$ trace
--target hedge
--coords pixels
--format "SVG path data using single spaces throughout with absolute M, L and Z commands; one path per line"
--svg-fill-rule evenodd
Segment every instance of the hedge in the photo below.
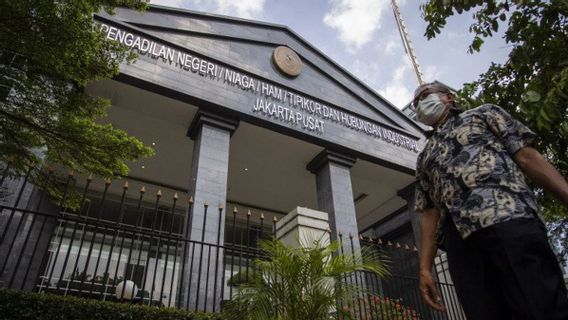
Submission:
M 0 320 L 84 320 L 224 320 L 220 314 L 194 312 L 171 308 L 162 308 L 131 304 L 96 300 L 67 296 L 67 297 L 44 293 L 34 293 L 5 289 L 0 289 Z

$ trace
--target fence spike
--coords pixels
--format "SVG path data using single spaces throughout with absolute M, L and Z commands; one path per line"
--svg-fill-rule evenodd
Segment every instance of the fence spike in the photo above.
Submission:
M 146 190 L 145 186 L 142 186 L 140 190 L 140 193 L 143 194 L 147 191 Z
M 378 238 L 377 241 L 378 244 L 381 245 L 383 244 L 383 242 L 381 238 Z
M 342 237 L 343 235 L 343 233 L 340 229 L 338 232 L 339 237 Z
M 415 252 L 419 251 L 418 250 L 416 246 L 413 246 L 413 251 Z
M 401 246 L 399 242 L 396 243 L 396 248 L 401 248 Z
M 261 212 L 260 217 L 261 220 L 264 220 L 265 217 L 263 212 Z
M 372 244 L 373 240 L 373 239 L 370 235 L 368 238 L 368 242 L 371 242 Z
M 194 201 L 192 196 L 191 196 L 188 201 L 189 204 L 192 205 Z
M 159 198 L 162 196 L 162 192 L 159 188 L 156 195 L 158 199 Z
M 250 208 L 247 213 L 247 217 L 250 217 L 251 215 L 251 213 Z
M 223 209 L 224 207 L 224 203 L 220 201 L 219 204 L 218 208 L 219 206 L 219 209 Z
M 179 193 L 175 192 L 173 198 L 174 200 L 178 200 L 178 194 Z
M 364 240 L 364 236 L 361 234 L 359 234 L 359 238 L 360 240 Z
M 391 247 L 392 246 L 392 242 L 391 244 L 390 239 L 387 243 L 387 246 Z
M 278 220 L 276 216 L 274 216 L 273 219 L 273 223 L 276 223 Z
M 111 179 L 109 178 L 108 177 L 105 181 L 105 185 L 107 185 L 107 186 L 111 184 Z
M 207 201 L 206 202 L 205 200 L 204 206 L 206 209 L 209 205 Z
M 352 233 L 350 231 L 349 236 L 349 238 L 352 239 L 353 237 Z
M 93 180 L 93 176 L 92 173 L 85 179 L 89 182 L 91 182 Z M 53 173 L 53 171 L 49 171 L 52 173 Z M 52 170 L 51 168 L 48 170 Z
M 233 214 L 235 214 L 235 216 L 238 212 L 237 208 L 235 205 L 233 209 Z
M 128 180 L 127 182 L 126 180 L 123 186 L 123 190 L 124 188 L 125 190 L 129 188 Z
M 410 248 L 407 243 L 406 245 L 405 243 L 404 248 L 406 250 L 410 250 Z

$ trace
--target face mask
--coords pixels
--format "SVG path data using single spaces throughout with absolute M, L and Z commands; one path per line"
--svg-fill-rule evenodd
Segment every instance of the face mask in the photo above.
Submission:
M 441 117 L 446 109 L 445 105 L 440 99 L 438 94 L 433 93 L 429 95 L 424 99 L 419 102 L 416 109 L 416 116 L 417 120 L 427 125 L 431 126 L 438 122 Z

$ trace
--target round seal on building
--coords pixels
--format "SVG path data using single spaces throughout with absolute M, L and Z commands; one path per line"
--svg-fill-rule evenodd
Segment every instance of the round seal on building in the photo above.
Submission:
M 288 47 L 284 46 L 278 46 L 274 51 L 272 56 L 274 63 L 279 70 L 284 74 L 288 76 L 294 77 L 298 76 L 301 72 L 302 68 L 302 64 L 300 58 L 293 50 Z

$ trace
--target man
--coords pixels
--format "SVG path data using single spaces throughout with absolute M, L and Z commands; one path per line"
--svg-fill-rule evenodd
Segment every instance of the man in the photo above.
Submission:
M 437 310 L 444 310 L 432 273 L 433 260 L 439 245 L 447 252 L 449 268 L 458 296 L 468 319 L 568 319 L 568 296 L 558 262 L 548 243 L 544 226 L 538 216 L 538 207 L 533 193 L 526 183 L 524 174 L 534 182 L 553 194 L 568 208 L 568 185 L 562 176 L 531 146 L 536 135 L 498 106 L 487 104 L 461 113 L 456 106 L 454 96 L 447 87 L 438 82 L 418 86 L 413 102 L 418 120 L 434 129 L 417 161 L 416 211 L 421 213 L 420 291 L 425 302 Z

